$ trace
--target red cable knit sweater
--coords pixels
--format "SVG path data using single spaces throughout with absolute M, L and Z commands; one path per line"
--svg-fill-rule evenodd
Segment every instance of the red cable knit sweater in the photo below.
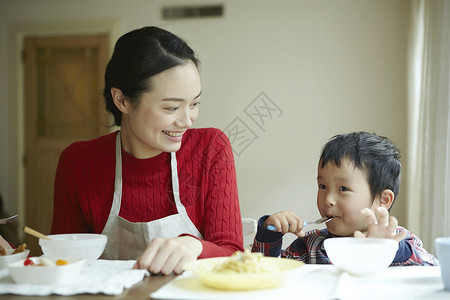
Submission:
M 176 153 L 177 159 L 181 201 L 185 207 L 190 218 L 204 238 L 202 252 L 199 258 L 229 255 L 238 250 L 243 250 L 242 225 L 238 197 L 234 160 L 229 140 L 224 133 L 217 129 L 190 129 L 184 134 L 180 150 Z M 54 207 L 52 233 L 64 233 L 87 232 L 101 233 L 107 221 L 113 199 L 115 172 L 115 143 L 117 132 L 115 132 L 92 140 L 74 143 L 64 150 L 61 154 L 56 174 L 54 190 Z M 122 150 L 123 170 L 123 186 L 120 216 L 131 222 L 147 222 L 165 217 L 177 213 L 172 191 L 170 160 L 170 153 L 164 152 L 157 156 L 147 159 L 137 159 Z

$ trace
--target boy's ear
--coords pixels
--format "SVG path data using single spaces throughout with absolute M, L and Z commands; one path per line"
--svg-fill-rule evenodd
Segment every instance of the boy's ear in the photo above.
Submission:
M 120 89 L 112 87 L 110 91 L 112 96 L 112 98 L 117 108 L 123 113 L 127 113 L 128 106 L 129 106 L 125 96 L 123 94 Z
M 395 195 L 394 195 L 393 191 L 389 189 L 384 189 L 386 190 L 383 190 L 380 196 L 379 203 L 379 207 L 383 207 L 387 210 L 389 211 L 393 203 Z

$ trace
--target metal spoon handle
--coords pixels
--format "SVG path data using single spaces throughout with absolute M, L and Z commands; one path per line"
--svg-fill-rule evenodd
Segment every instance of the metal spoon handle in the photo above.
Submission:
M 303 226 L 304 227 L 310 224 L 319 224 L 330 221 L 333 217 L 323 217 L 315 221 L 304 221 Z M 268 224 L 267 229 L 272 231 L 276 231 L 276 227 L 273 225 L 269 225 Z
M 0 224 L 6 224 L 14 220 L 18 217 L 18 214 L 15 215 L 7 218 L 4 218 L 0 219 Z
M 305 220 L 304 225 L 305 226 L 309 224 L 320 224 L 325 222 L 325 223 L 331 220 L 333 218 L 331 217 L 323 217 L 315 221 L 306 222 Z

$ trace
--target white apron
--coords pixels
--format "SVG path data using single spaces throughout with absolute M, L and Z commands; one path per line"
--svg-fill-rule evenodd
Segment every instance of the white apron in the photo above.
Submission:
M 151 241 L 156 237 L 173 238 L 183 233 L 187 233 L 197 237 L 203 239 L 201 234 L 189 218 L 185 208 L 180 200 L 176 156 L 174 151 L 171 155 L 172 187 L 177 210 L 177 214 L 172 215 L 156 220 L 149 222 L 130 222 L 119 216 L 121 204 L 122 190 L 122 165 L 120 132 L 118 132 L 116 139 L 116 157 L 115 180 L 115 187 L 112 205 L 108 219 L 102 233 L 108 236 L 108 240 L 102 258 L 109 259 L 133 260 L 138 258 L 143 252 Z

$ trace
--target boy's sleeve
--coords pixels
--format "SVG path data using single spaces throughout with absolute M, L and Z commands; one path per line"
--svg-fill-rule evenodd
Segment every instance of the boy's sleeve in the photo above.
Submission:
M 411 247 L 410 248 L 408 241 L 407 243 L 405 239 L 399 242 L 399 249 L 398 249 L 395 257 L 392 264 L 401 264 L 406 261 L 411 257 L 412 252 Z
M 271 231 L 263 227 L 264 222 L 270 215 L 265 215 L 258 220 L 257 232 L 254 241 L 252 248 L 252 252 L 258 252 L 262 253 L 266 256 L 279 257 L 281 253 L 282 241 L 283 234 L 278 232 Z
M 421 240 L 416 236 L 408 231 L 406 238 L 399 242 L 399 248 L 393 261 L 392 266 L 407 266 L 411 265 L 428 266 L 434 266 L 439 264 L 437 260 L 429 253 L 423 248 L 423 244 Z M 396 232 L 400 232 L 406 230 L 406 229 L 402 227 L 398 227 Z

